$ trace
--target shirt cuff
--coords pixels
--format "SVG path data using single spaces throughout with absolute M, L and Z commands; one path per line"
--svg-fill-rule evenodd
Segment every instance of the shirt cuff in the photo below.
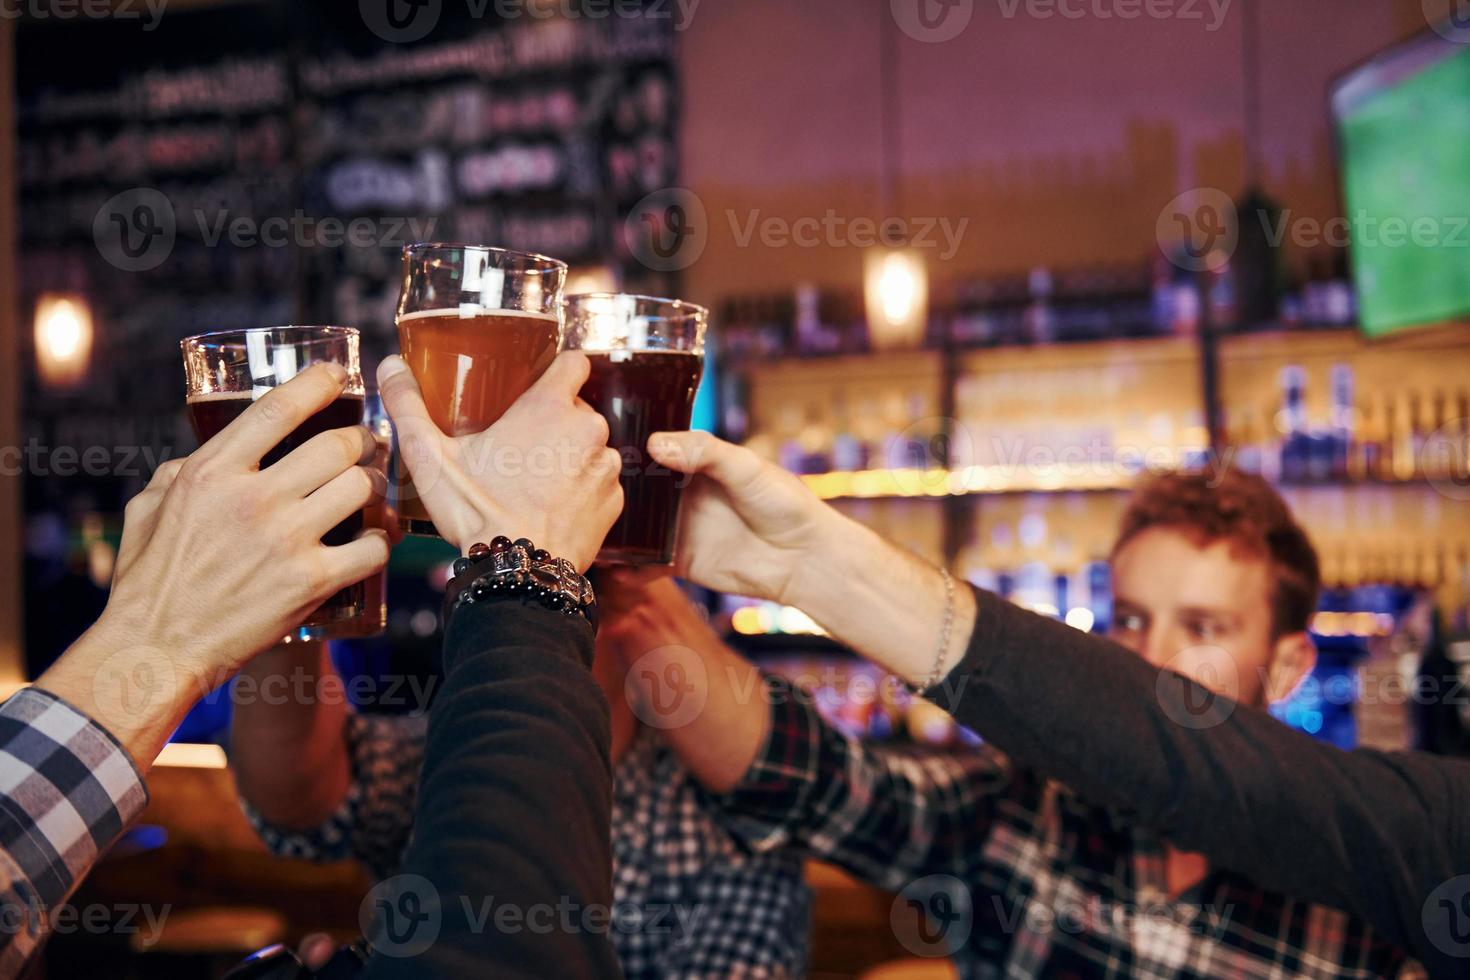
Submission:
M 1014 631 L 1014 615 L 1030 616 L 1034 615 L 1011 602 L 985 590 L 970 587 L 976 603 L 976 614 L 971 636 L 964 654 L 951 672 L 936 685 L 925 692 L 924 697 L 949 714 L 954 715 L 968 689 L 983 684 L 995 660 L 1006 655 L 1012 644 L 1005 641 L 1008 634 Z
M 20 900 L 46 909 L 61 903 L 100 855 L 145 808 L 149 799 L 146 786 L 130 755 L 111 734 L 80 711 L 45 690 L 27 687 L 0 704 L 0 860 L 0 875 L 7 879 L 3 901 Z
M 819 779 L 824 772 L 842 771 L 841 756 L 834 758 L 826 739 L 832 735 L 814 708 L 811 695 L 782 678 L 764 677 L 764 688 L 770 703 L 770 726 L 763 746 L 739 783 L 726 794 L 706 794 L 710 802 L 720 812 L 722 824 L 749 848 L 762 854 L 801 839 L 811 823 L 811 801 Z

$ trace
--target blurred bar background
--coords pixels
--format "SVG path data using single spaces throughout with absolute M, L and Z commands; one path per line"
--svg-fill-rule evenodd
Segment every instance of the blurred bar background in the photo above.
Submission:
M 955 35 L 884 0 L 707 0 L 691 8 L 649 1 L 642 16 L 581 17 L 537 0 L 506 21 L 448 0 L 403 28 L 358 3 L 171 1 L 157 18 L 37 16 L 0 19 L 0 444 L 20 450 L 24 466 L 0 480 L 0 681 L 14 687 L 46 667 L 102 608 L 125 503 L 162 459 L 190 452 L 177 340 L 194 332 L 293 322 L 359 326 L 368 370 L 394 349 L 399 247 L 418 238 L 544 251 L 572 263 L 571 291 L 601 287 L 684 297 L 715 311 L 697 422 L 798 473 L 841 509 L 968 579 L 1082 629 L 1104 631 L 1111 611 L 1106 561 L 1127 491 L 1144 471 L 1234 463 L 1278 483 L 1321 551 L 1327 587 L 1317 621 L 1320 683 L 1277 711 L 1284 721 L 1335 743 L 1463 752 L 1466 720 L 1330 696 L 1343 679 L 1466 670 L 1470 581 L 1470 277 L 1417 281 L 1392 251 L 1331 241 L 1343 218 L 1418 204 L 1441 217 L 1442 250 L 1465 264 L 1467 195 L 1447 184 L 1414 183 L 1404 160 L 1452 150 L 1391 139 L 1429 113 L 1464 119 L 1470 91 L 1437 90 L 1384 53 L 1444 47 L 1449 0 L 1306 0 L 1192 5 L 1197 16 L 1125 18 L 977 1 Z M 355 866 L 316 867 L 268 858 L 240 815 L 220 750 L 230 701 L 218 691 L 186 723 L 177 753 L 155 771 L 149 823 L 84 886 L 97 901 L 165 901 L 188 911 L 169 950 L 133 951 L 141 975 L 206 976 L 233 953 L 320 927 L 351 935 L 365 878 Z M 855 734 L 951 748 L 974 740 L 920 702 L 846 698 L 854 679 L 876 677 L 795 611 L 731 596 L 701 596 L 733 644 L 770 667 L 818 683 L 829 716 Z M 346 674 L 433 676 L 448 550 L 412 538 L 393 554 L 388 635 L 333 650 Z M 850 976 L 901 951 L 886 926 L 890 898 L 817 867 L 816 976 Z M 99 960 L 98 936 L 53 941 L 48 975 L 69 976 Z M 1366 118 L 1365 89 L 1399 117 Z

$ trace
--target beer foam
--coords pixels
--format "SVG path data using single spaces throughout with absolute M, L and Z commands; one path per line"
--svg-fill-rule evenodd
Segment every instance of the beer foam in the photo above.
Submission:
M 622 363 L 631 360 L 635 357 L 641 358 L 648 355 L 682 356 L 702 359 L 703 355 L 693 351 L 663 348 L 585 348 L 568 348 L 577 349 L 589 356 L 606 356 L 613 363 Z
M 189 394 L 186 398 L 186 404 L 195 404 L 215 401 L 254 400 L 257 396 L 254 391 L 214 391 L 202 393 Z
M 190 405 L 218 401 L 254 401 L 277 386 L 261 385 L 247 391 L 217 391 L 188 394 L 186 398 L 186 404 Z M 361 392 L 344 391 L 337 397 L 364 399 L 365 395 Z
M 417 319 L 431 318 L 472 319 L 483 317 L 503 317 L 535 319 L 555 323 L 559 320 L 556 314 L 537 311 L 505 309 L 496 309 L 485 307 L 460 307 L 421 310 L 399 315 L 396 322 L 400 324 Z

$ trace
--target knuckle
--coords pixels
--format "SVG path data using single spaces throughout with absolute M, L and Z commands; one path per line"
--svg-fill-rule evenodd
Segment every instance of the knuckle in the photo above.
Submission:
M 287 417 L 289 393 L 284 392 L 283 388 L 273 388 L 257 400 L 253 407 L 262 422 L 274 424 L 280 422 Z
M 219 475 L 220 465 L 210 456 L 196 453 L 183 464 L 177 476 L 177 481 L 188 487 L 201 488 L 210 486 L 216 482 Z
M 339 458 L 346 462 L 354 462 L 361 458 L 364 451 L 364 437 L 366 430 L 361 427 L 352 427 L 332 431 L 331 435 L 336 447 Z
M 605 416 L 589 408 L 584 412 L 585 424 L 591 441 L 599 445 L 606 445 L 610 437 L 610 428 Z
M 387 532 L 374 532 L 367 535 L 367 540 L 371 542 L 370 549 L 370 559 L 375 568 L 380 568 L 388 563 L 391 555 L 391 547 Z
M 353 499 L 360 504 L 365 504 L 375 496 L 376 490 L 376 481 L 372 470 L 365 466 L 354 466 L 352 473 L 352 478 Z
M 124 519 L 125 525 L 129 522 L 136 520 L 140 514 L 144 513 L 151 509 L 148 497 L 149 491 L 145 490 L 131 498 L 124 506 Z
M 296 579 L 305 596 L 311 600 L 317 600 L 325 597 L 334 591 L 333 582 L 326 562 L 320 553 L 315 551 L 303 556 L 297 565 Z
M 186 459 L 176 458 L 165 461 L 157 467 L 150 482 L 150 486 L 158 486 L 165 487 L 173 482 L 178 476 L 185 464 Z

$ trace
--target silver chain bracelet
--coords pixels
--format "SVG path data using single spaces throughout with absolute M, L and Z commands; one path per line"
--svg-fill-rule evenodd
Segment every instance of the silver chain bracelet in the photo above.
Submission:
M 945 607 L 938 647 L 932 669 L 922 685 L 914 690 L 921 696 L 925 695 L 937 685 L 942 677 L 943 666 L 948 652 L 954 614 L 954 599 L 955 589 L 954 580 L 947 567 L 940 567 L 945 587 Z

